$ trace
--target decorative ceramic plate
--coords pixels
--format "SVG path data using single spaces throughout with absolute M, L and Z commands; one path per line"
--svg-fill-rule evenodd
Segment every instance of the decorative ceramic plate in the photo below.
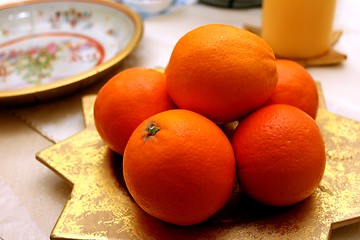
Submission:
M 73 1 L 67 0 L 56 1 L 48 0 L 27 0 L 19 2 L 13 2 L 0 6 L 0 104 L 15 104 L 27 102 L 34 102 L 44 100 L 77 90 L 93 82 L 112 69 L 136 47 L 143 33 L 143 26 L 140 16 L 122 4 L 104 0 L 77 0 Z
M 317 121 L 324 137 L 327 159 L 327 164 L 324 176 L 319 186 L 312 196 L 301 202 L 289 207 L 271 207 L 259 204 L 245 196 L 242 192 L 235 188 L 232 196 L 226 206 L 210 219 L 201 224 L 185 227 L 177 226 L 160 221 L 150 216 L 140 209 L 128 193 L 122 174 L 122 157 L 114 153 L 106 147 L 97 132 L 94 124 L 93 107 L 96 95 L 87 96 L 83 98 L 83 109 L 86 128 L 79 133 L 65 140 L 43 150 L 36 155 L 38 160 L 68 181 L 73 187 L 70 197 L 50 236 L 52 240 L 58 239 L 81 240 L 87 239 L 100 240 L 131 239 L 188 240 L 211 239 L 223 240 L 236 239 L 311 239 L 329 240 L 332 229 L 360 221 L 360 199 L 359 195 L 360 177 L 360 123 L 331 113 L 327 111 L 320 91 L 321 101 Z

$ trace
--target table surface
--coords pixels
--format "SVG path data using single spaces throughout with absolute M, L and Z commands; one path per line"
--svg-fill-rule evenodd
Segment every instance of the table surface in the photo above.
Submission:
M 35 154 L 43 149 L 71 136 L 84 128 L 81 104 L 81 97 L 87 94 L 95 94 L 106 80 L 102 80 L 86 89 L 53 101 L 25 107 L 0 107 L 0 239 L 49 239 L 50 233 L 71 193 L 71 186 L 35 159 Z M 165 66 L 176 41 L 184 34 L 190 30 L 201 25 L 211 23 L 223 23 L 242 27 L 246 24 L 261 26 L 261 8 L 239 9 L 226 9 L 200 4 L 196 4 L 168 14 L 155 17 L 144 20 L 144 34 L 140 43 L 133 53 L 123 61 L 121 68 L 140 66 L 152 67 Z M 334 47 L 334 49 L 347 55 L 347 60 L 342 64 L 334 66 L 310 67 L 309 71 L 316 80 L 321 83 L 328 111 L 335 113 L 354 120 L 360 121 L 360 27 L 360 17 L 358 13 L 360 6 L 360 1 L 350 0 L 339 0 L 337 4 L 334 29 L 343 31 L 342 37 Z M 334 230 L 331 235 L 331 239 L 360 239 L 360 222 Z

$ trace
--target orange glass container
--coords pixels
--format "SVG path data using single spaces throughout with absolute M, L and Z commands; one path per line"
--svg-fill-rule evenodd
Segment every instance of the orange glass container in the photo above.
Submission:
M 302 58 L 308 58 L 318 56 L 327 52 L 330 47 L 330 38 L 332 30 L 336 4 L 336 0 L 263 0 L 262 9 L 262 30 L 261 35 L 269 44 L 273 49 L 276 55 L 281 57 L 297 59 Z

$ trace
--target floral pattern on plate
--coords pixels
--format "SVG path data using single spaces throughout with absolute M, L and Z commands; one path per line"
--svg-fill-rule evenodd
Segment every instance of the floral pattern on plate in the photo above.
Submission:
M 0 48 L 0 89 L 7 90 L 19 89 L 54 82 L 59 80 L 85 71 L 102 63 L 104 58 L 104 47 L 97 41 L 84 35 L 76 34 L 64 34 L 50 33 L 35 35 L 30 37 L 20 38 Z

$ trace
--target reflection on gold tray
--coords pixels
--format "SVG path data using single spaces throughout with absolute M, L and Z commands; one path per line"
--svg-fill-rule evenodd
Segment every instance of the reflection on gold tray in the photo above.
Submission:
M 325 174 L 319 187 L 312 196 L 300 203 L 290 207 L 281 208 L 269 207 L 255 203 L 236 190 L 228 204 L 216 215 L 204 223 L 188 227 L 182 227 L 168 224 L 151 217 L 141 210 L 132 199 L 127 191 L 123 180 L 121 171 L 122 161 L 121 157 L 110 151 L 102 142 L 94 126 L 93 117 L 93 104 L 95 99 L 95 95 L 83 97 L 83 105 L 86 127 L 83 131 L 38 153 L 37 159 L 58 174 L 70 182 L 74 186 L 71 195 L 51 234 L 51 239 L 230 239 L 328 239 L 332 229 L 360 221 L 360 200 L 359 196 L 360 176 L 360 123 L 331 113 L 326 111 L 320 87 L 321 102 L 317 120 L 325 139 L 327 158 L 327 164 Z

